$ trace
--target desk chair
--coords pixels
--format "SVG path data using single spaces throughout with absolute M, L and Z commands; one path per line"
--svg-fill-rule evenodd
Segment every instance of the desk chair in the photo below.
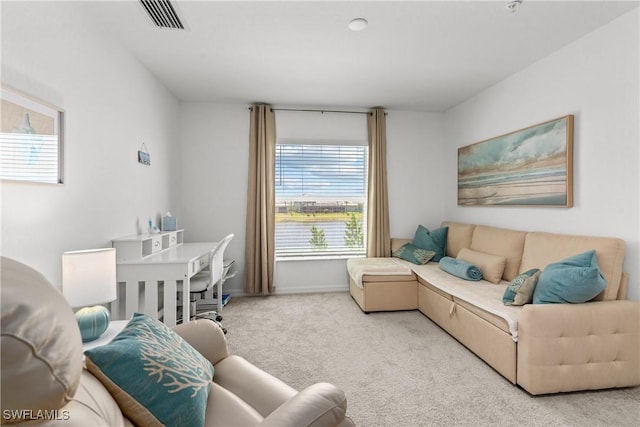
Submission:
M 223 318 L 217 311 L 210 311 L 203 313 L 197 313 L 197 300 L 196 296 L 200 294 L 200 299 L 204 299 L 204 294 L 211 289 L 215 284 L 219 284 L 218 289 L 218 298 L 222 298 L 222 285 L 225 279 L 224 274 L 224 251 L 234 236 L 234 234 L 229 234 L 221 240 L 209 254 L 209 268 L 198 273 L 191 278 L 190 283 L 190 307 L 191 319 L 203 317 L 220 322 Z M 181 284 L 177 290 L 182 290 Z

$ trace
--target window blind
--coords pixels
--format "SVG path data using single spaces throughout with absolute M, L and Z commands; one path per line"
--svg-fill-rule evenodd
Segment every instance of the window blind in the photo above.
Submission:
M 62 183 L 62 174 L 63 128 L 64 112 L 56 107 L 10 88 L 3 85 L 1 89 L 1 97 L 2 120 L 0 126 L 0 179 L 6 180 L 25 181 L 47 183 Z
M 363 254 L 365 250 L 367 170 L 367 146 L 353 145 L 302 144 L 287 143 L 276 145 L 275 189 L 276 193 L 276 252 L 277 256 L 296 255 Z
M 0 178 L 4 179 L 36 182 L 53 183 L 60 183 L 60 156 L 57 135 L 24 134 L 20 133 L 0 133 Z

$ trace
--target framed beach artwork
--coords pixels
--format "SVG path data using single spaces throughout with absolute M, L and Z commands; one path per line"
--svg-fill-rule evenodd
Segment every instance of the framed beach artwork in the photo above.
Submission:
M 573 143 L 573 115 L 568 115 L 504 135 L 463 147 L 458 149 L 458 205 L 463 206 L 536 206 L 573 207 L 572 183 Z

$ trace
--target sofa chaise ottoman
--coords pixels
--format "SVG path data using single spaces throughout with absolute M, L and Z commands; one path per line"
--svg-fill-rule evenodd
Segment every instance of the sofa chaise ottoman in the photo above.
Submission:
M 353 265 L 364 262 L 360 259 L 349 260 L 350 294 L 364 312 L 417 309 L 467 347 L 507 379 L 535 395 L 540 394 L 621 387 L 640 385 L 640 303 L 626 300 L 627 276 L 622 270 L 625 251 L 625 242 L 616 238 L 580 236 L 512 230 L 473 224 L 443 222 L 448 227 L 446 255 L 454 258 L 465 248 L 479 253 L 501 257 L 505 260 L 500 282 L 496 285 L 487 281 L 471 282 L 447 274 L 433 262 L 420 266 L 395 258 L 391 262 L 399 267 L 395 275 L 381 275 L 366 268 L 356 276 Z M 503 306 L 502 296 L 510 281 L 520 274 L 533 268 L 544 269 L 547 265 L 588 250 L 595 250 L 598 263 L 607 287 L 591 301 L 579 304 L 526 304 L 522 306 Z M 412 240 L 392 239 L 392 251 Z

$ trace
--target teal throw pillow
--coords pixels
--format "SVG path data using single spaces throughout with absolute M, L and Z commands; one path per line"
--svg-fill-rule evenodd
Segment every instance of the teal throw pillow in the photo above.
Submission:
M 392 253 L 392 256 L 403 259 L 417 265 L 423 265 L 427 263 L 435 256 L 435 252 L 426 250 L 419 248 L 414 245 L 410 243 L 407 243 Z
M 144 314 L 136 313 L 126 327 L 109 344 L 85 351 L 87 369 L 102 382 L 112 395 L 125 415 L 138 426 L 196 426 L 200 427 L 204 425 L 206 404 L 214 372 L 212 364 L 175 332 L 159 321 Z
M 448 230 L 448 227 L 444 227 L 431 231 L 429 231 L 426 227 L 419 225 L 415 233 L 413 244 L 419 248 L 435 252 L 435 255 L 432 261 L 439 262 L 441 258 L 445 256 L 446 252 L 446 246 Z
M 538 268 L 534 268 L 518 275 L 517 277 L 513 279 L 505 291 L 502 300 L 504 305 L 510 305 L 519 306 L 531 303 L 533 299 L 533 295 L 541 272 Z
M 540 276 L 534 292 L 533 304 L 556 303 L 581 303 L 591 300 L 606 288 L 606 282 L 600 271 L 597 261 L 595 251 L 591 250 L 549 265 L 545 268 Z

